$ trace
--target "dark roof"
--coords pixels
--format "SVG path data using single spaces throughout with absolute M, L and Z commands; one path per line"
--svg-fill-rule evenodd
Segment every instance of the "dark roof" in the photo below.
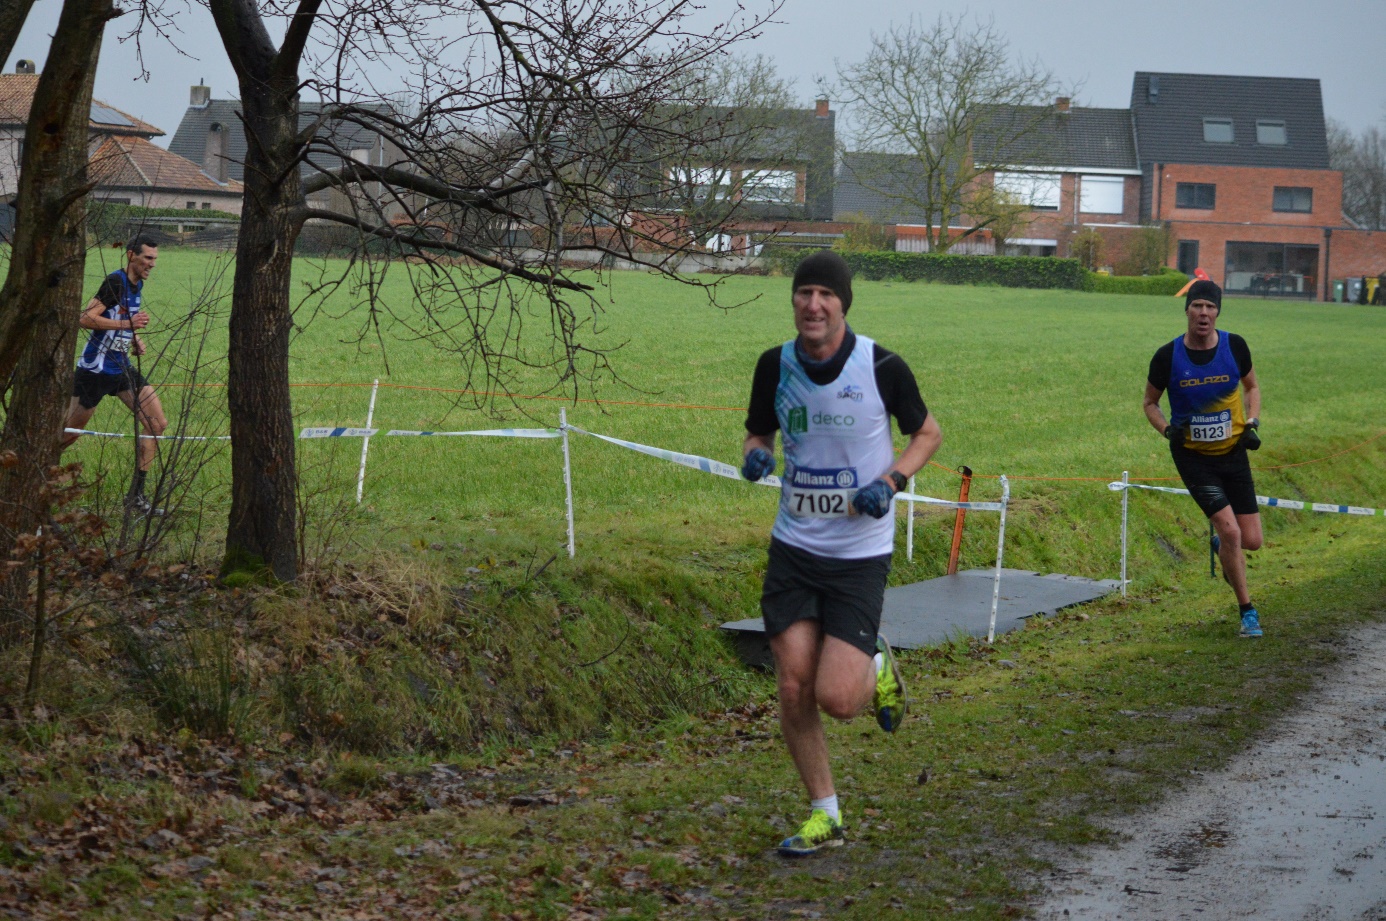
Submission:
M 1130 112 L 1126 109 L 1088 108 L 1073 107 L 1063 113 L 1050 106 L 999 106 L 987 109 L 979 120 L 973 143 L 974 158 L 990 165 L 1074 167 L 1092 169 L 1138 169 Z
M 1311 169 L 1329 169 L 1329 162 L 1321 91 L 1318 79 L 1309 79 L 1136 72 L 1133 82 L 1131 103 L 1136 125 L 1137 150 L 1142 163 L 1177 163 Z M 1232 118 L 1235 139 L 1232 143 L 1210 143 L 1203 140 L 1203 118 Z M 1257 144 L 1257 119 L 1284 121 L 1288 143 L 1281 145 Z
M 226 134 L 224 155 L 228 158 L 227 176 L 238 181 L 244 181 L 244 162 L 248 148 L 238 100 L 212 99 L 204 106 L 189 106 L 168 146 L 169 150 L 204 167 L 208 134 L 213 124 L 219 124 Z M 374 147 L 377 136 L 375 132 L 354 123 L 332 121 L 318 131 L 318 138 L 329 140 L 344 151 Z M 337 168 L 343 162 L 338 158 L 324 154 L 314 154 L 311 159 L 313 165 L 304 164 L 301 171 L 306 175 L 316 171 L 314 167 L 326 170 Z M 300 102 L 299 127 L 306 128 L 324 108 L 321 103 Z M 389 113 L 389 106 L 382 105 L 360 107 Z
M 904 224 L 926 224 L 924 209 L 913 202 L 926 199 L 923 192 L 924 174 L 920 161 L 911 155 L 851 152 L 844 154 L 838 168 L 833 201 L 834 220 L 848 220 L 860 216 L 885 223 Z

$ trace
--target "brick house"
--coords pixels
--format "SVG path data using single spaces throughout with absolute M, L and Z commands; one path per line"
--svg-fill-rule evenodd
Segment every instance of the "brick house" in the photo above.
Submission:
M 214 179 L 194 164 L 153 144 L 151 139 L 165 134 L 162 130 L 100 101 L 92 101 L 90 121 L 90 178 L 95 184 L 92 200 L 154 208 L 170 208 L 240 212 L 241 183 Z M 9 200 L 17 191 L 22 149 L 30 109 L 40 78 L 28 61 L 19 61 L 16 73 L 0 75 L 0 200 Z M 0 207 L 0 232 L 7 232 L 12 210 Z
M 1087 227 L 1099 231 L 1107 242 L 1106 262 L 1120 262 L 1128 235 L 1139 228 L 1142 182 L 1129 110 L 1072 106 L 1069 97 L 1059 97 L 1052 106 L 999 107 L 980 120 L 974 149 L 985 150 L 993 167 L 979 175 L 978 182 L 1003 190 L 1030 207 L 1019 219 L 1017 229 L 999 250 L 1006 255 L 1068 255 L 1073 237 Z
M 1364 231 L 1349 225 L 1342 213 L 1342 173 L 1330 168 L 1320 86 L 1318 80 L 1137 72 L 1132 83 L 1131 111 L 1142 174 L 1141 221 L 1167 225 L 1173 242 L 1170 263 L 1185 273 L 1202 266 L 1232 294 L 1330 299 L 1333 279 L 1386 272 L 1386 233 Z

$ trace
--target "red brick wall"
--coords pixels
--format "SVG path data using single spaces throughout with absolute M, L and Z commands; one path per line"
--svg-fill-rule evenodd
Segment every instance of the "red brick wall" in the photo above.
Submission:
M 1366 231 L 1341 228 L 1334 229 L 1332 235 L 1329 273 L 1332 279 L 1367 276 L 1376 276 L 1386 271 L 1386 231 Z
M 1334 170 L 1301 170 L 1174 164 L 1165 164 L 1157 176 L 1151 216 L 1154 221 L 1208 221 L 1299 226 L 1335 226 L 1341 223 L 1342 173 Z M 1214 210 L 1176 208 L 1177 184 L 1182 183 L 1208 183 L 1216 185 L 1216 201 Z M 1312 213 L 1277 212 L 1273 210 L 1273 189 L 1277 186 L 1313 188 Z

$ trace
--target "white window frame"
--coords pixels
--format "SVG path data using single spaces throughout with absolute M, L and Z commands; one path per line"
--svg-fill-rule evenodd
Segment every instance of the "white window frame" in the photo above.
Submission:
M 1235 143 L 1235 125 L 1232 118 L 1224 117 L 1204 117 L 1202 121 L 1203 129 L 1203 139 L 1204 143 L 1223 144 Z M 1230 136 L 1224 140 L 1209 139 L 1209 128 L 1213 126 L 1221 127 L 1225 125 Z
M 742 200 L 749 202 L 792 204 L 797 201 L 798 175 L 796 170 L 775 169 L 747 170 L 743 175 L 742 190 Z
M 993 185 L 995 190 L 1011 194 L 1032 210 L 1059 211 L 1061 194 L 1061 174 L 1042 172 L 1012 172 L 998 171 L 993 174 Z
M 1081 175 L 1080 180 L 1080 212 L 1086 214 L 1124 214 L 1125 194 L 1125 177 L 1098 175 Z

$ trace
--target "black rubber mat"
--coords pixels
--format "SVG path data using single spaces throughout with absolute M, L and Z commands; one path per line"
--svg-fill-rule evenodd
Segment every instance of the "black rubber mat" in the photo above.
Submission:
M 995 569 L 975 569 L 886 590 L 881 630 L 894 648 L 909 650 L 935 645 L 960 633 L 985 637 L 988 631 Z M 1060 574 L 1039 575 L 1033 572 L 1003 568 L 1000 583 L 996 629 L 997 635 L 1019 628 L 1027 617 L 1050 615 L 1063 608 L 1097 599 L 1120 589 L 1120 580 L 1095 580 Z M 739 652 L 748 664 L 767 668 L 772 660 L 760 617 L 722 624 L 722 629 L 735 633 Z

